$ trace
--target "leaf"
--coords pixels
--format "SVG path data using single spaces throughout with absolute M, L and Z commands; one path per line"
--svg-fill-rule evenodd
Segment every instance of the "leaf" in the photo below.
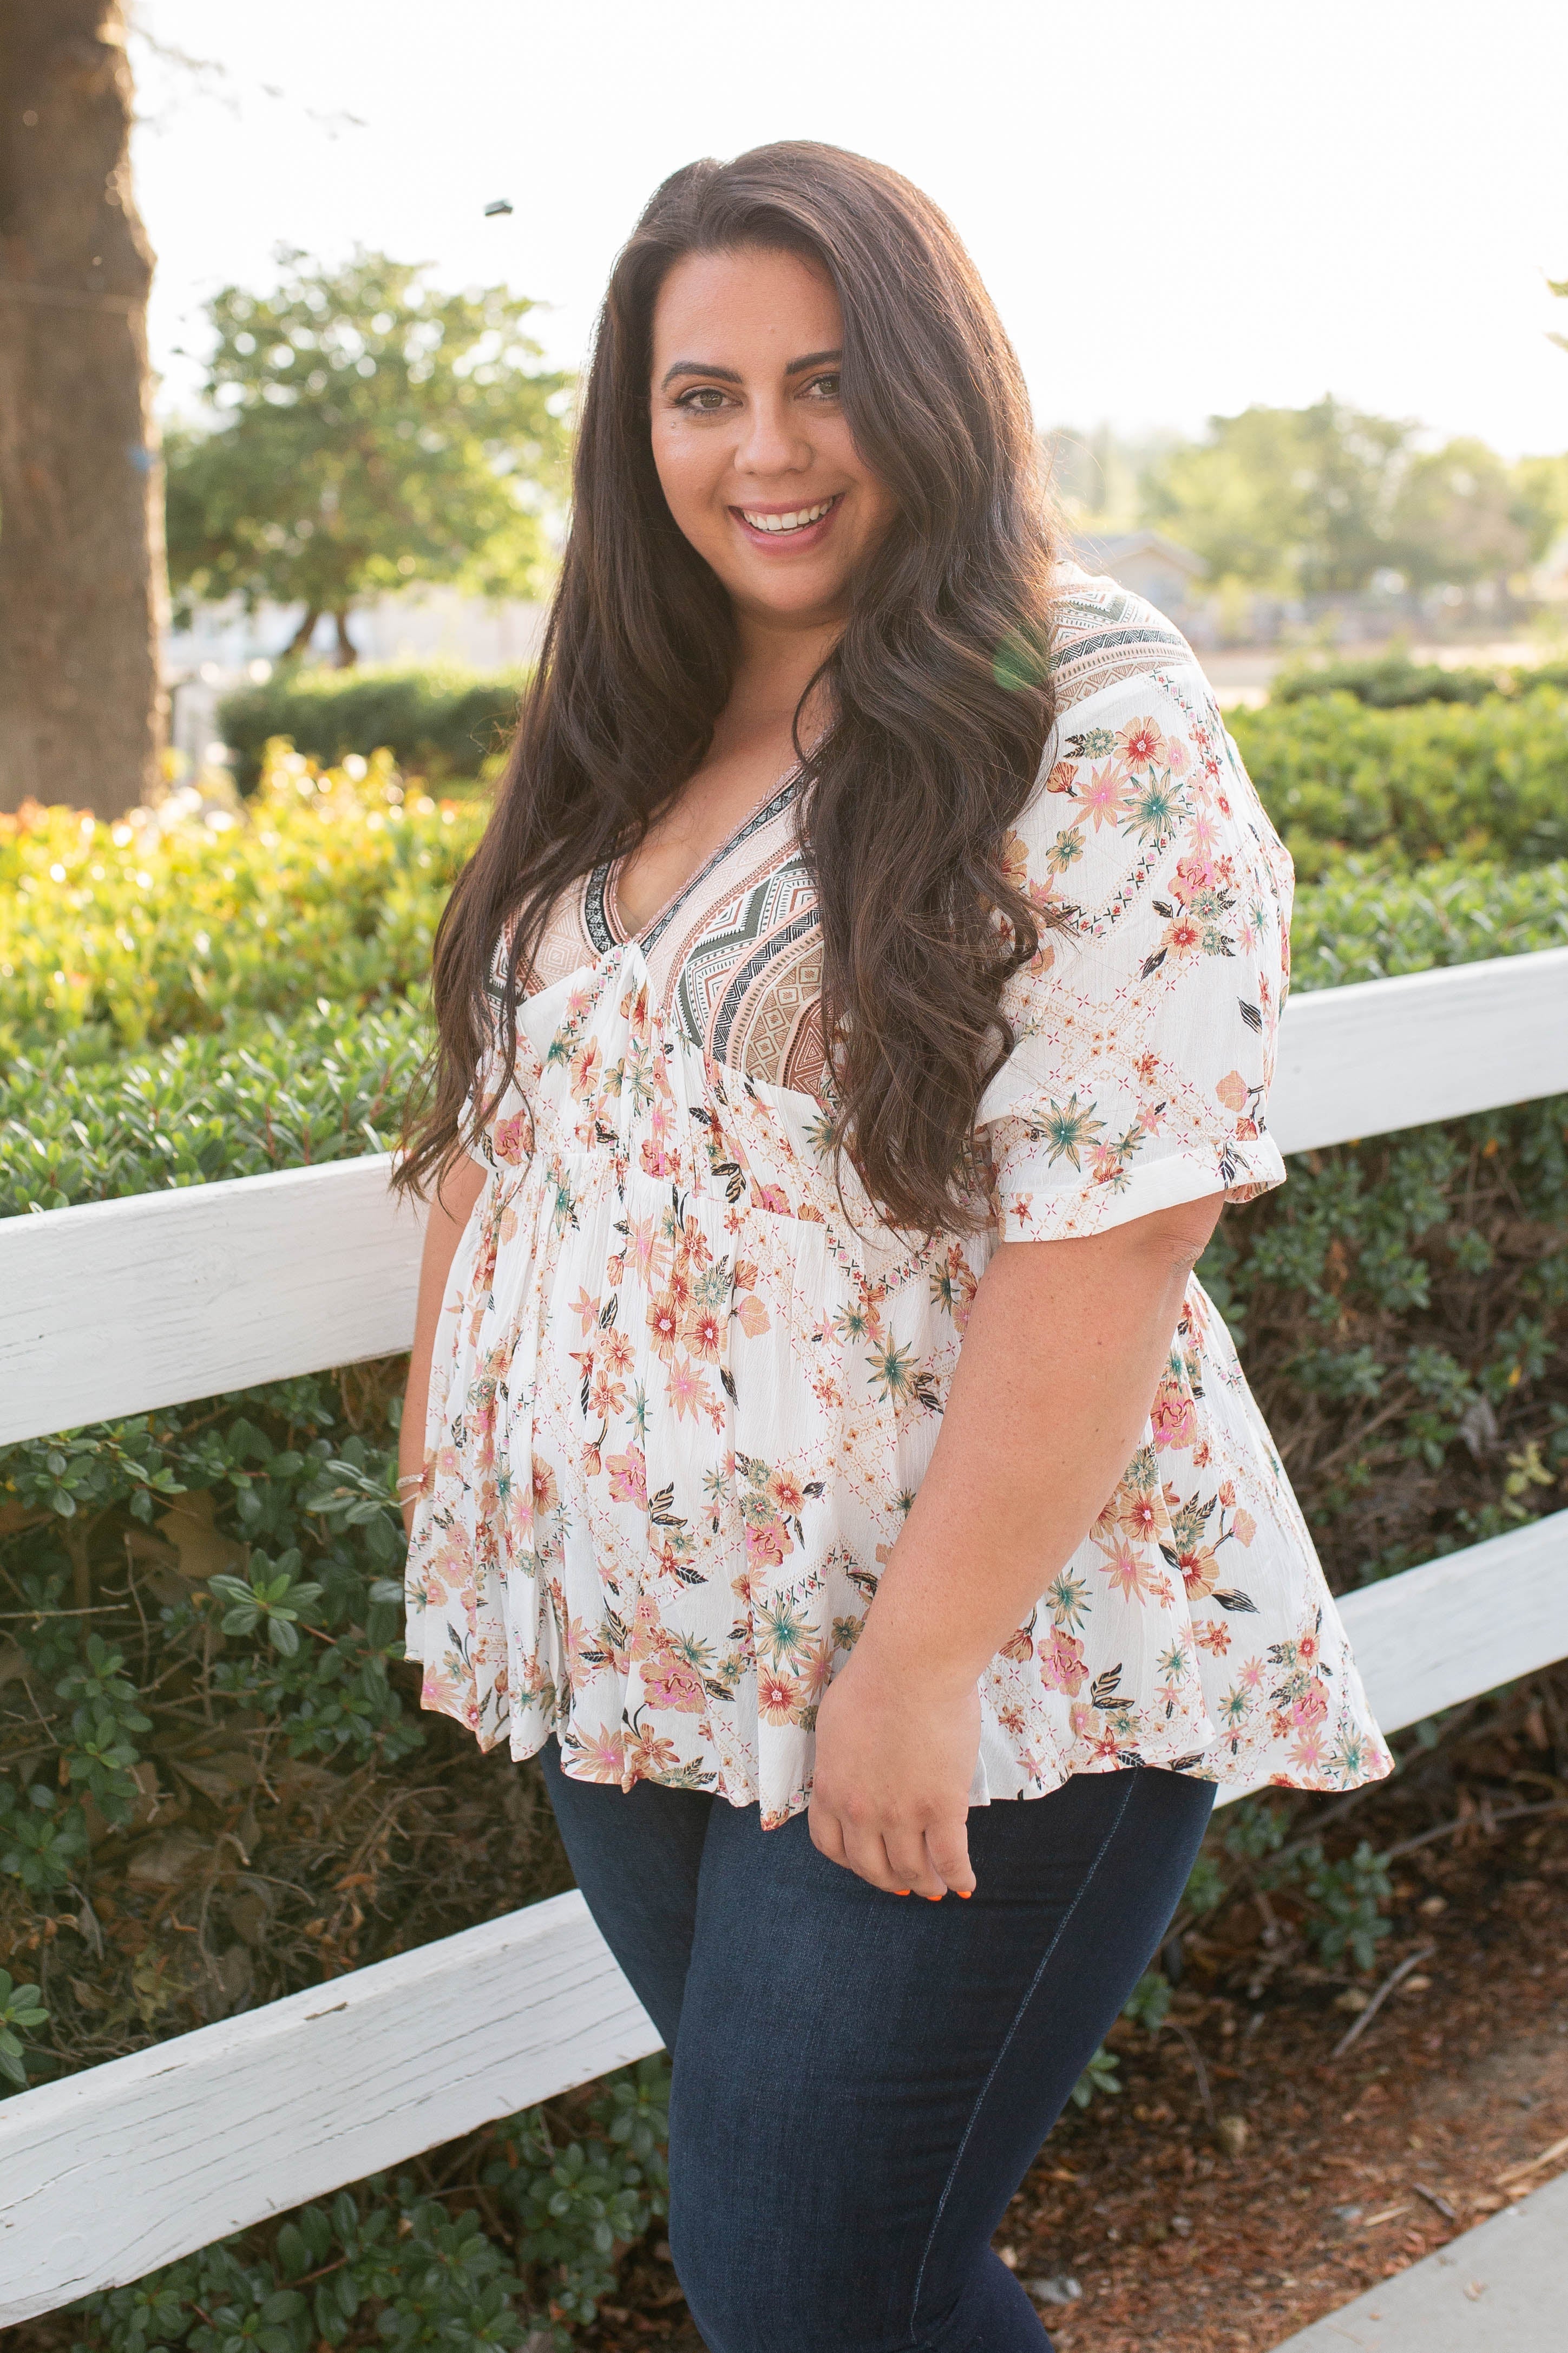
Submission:
M 1262 1015 L 1259 1008 L 1244 1000 L 1238 1000 L 1238 1005 L 1243 1021 L 1254 1032 L 1260 1033 L 1262 1029 Z
M 1257 1614 L 1257 1606 L 1247 1595 L 1237 1589 L 1216 1589 L 1211 1598 L 1227 1611 Z

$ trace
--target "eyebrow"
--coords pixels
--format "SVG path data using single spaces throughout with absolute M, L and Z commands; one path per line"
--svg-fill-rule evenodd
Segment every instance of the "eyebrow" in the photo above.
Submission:
M 740 385 L 743 380 L 738 372 L 722 366 L 689 360 L 680 360 L 672 364 L 661 379 L 660 389 L 668 388 L 672 382 L 683 375 L 702 376 L 730 384 Z M 842 356 L 841 351 L 835 349 L 808 353 L 788 364 L 784 374 L 791 376 L 815 367 L 838 363 Z

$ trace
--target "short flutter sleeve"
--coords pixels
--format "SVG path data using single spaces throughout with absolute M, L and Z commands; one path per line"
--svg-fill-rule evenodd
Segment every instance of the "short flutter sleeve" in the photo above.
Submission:
M 1284 1181 L 1284 1160 L 1268 1130 L 1266 1108 L 1288 978 L 1292 870 L 1191 656 L 1109 684 L 1060 714 L 1036 790 L 1006 839 L 1008 873 L 1042 913 L 1039 953 L 1008 982 L 1002 1002 L 1016 1044 L 982 1099 L 977 1125 L 991 1165 L 1000 1240 L 1080 1237 L 1216 1192 L 1244 1202 Z

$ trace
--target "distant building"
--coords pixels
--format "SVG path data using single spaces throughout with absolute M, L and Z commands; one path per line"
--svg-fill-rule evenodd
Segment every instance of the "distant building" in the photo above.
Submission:
M 1100 535 L 1086 532 L 1078 533 L 1071 543 L 1072 555 L 1089 573 L 1103 573 L 1178 621 L 1191 615 L 1199 599 L 1207 566 L 1186 547 L 1149 528 L 1132 532 Z

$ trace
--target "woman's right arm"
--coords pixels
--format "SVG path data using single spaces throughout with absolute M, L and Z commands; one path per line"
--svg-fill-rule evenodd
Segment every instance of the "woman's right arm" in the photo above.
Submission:
M 424 1466 L 427 1407 L 434 1345 L 447 1278 L 457 1248 L 487 1178 L 487 1170 L 465 1153 L 438 1176 L 429 1208 L 423 1245 L 415 1333 L 399 1436 L 399 1477 L 417 1477 Z M 401 1504 L 405 1530 L 411 1529 L 415 1497 L 405 1491 Z

